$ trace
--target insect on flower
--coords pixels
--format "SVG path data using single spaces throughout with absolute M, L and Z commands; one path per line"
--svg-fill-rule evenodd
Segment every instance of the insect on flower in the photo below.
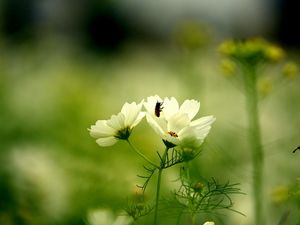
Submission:
M 297 147 L 297 148 L 293 150 L 293 154 L 294 153 L 298 150 L 300 150 L 300 146 Z
M 160 117 L 160 113 L 162 112 L 163 108 L 162 106 L 163 102 L 158 102 L 157 100 L 155 107 L 155 115 L 158 117 Z

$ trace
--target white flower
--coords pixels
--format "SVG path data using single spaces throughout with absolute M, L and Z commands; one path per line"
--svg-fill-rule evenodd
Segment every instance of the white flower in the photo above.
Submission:
M 107 209 L 97 209 L 93 210 L 89 210 L 87 218 L 89 225 L 128 225 L 132 223 L 133 221 L 133 219 L 131 217 L 127 216 L 119 216 L 115 217 L 111 211 Z
M 109 146 L 114 144 L 120 139 L 127 140 L 133 128 L 141 121 L 145 114 L 144 112 L 140 112 L 143 104 L 143 100 L 141 103 L 137 104 L 134 102 L 130 103 L 130 104 L 126 102 L 123 106 L 120 112 L 116 115 L 112 115 L 109 120 L 98 120 L 94 126 L 93 124 L 89 130 L 91 137 L 97 138 L 96 142 L 101 146 Z
M 215 225 L 215 223 L 211 221 L 208 221 L 203 224 L 204 225 Z
M 165 143 L 170 144 L 175 146 L 179 145 L 181 148 L 188 149 L 194 149 L 199 148 L 202 143 L 209 132 L 212 124 L 216 119 L 212 116 L 208 116 L 204 117 L 194 120 L 193 119 L 198 112 L 200 108 L 200 103 L 195 100 L 185 100 L 180 107 L 177 101 L 174 97 L 166 98 L 162 101 L 162 99 L 158 96 L 150 96 L 144 104 L 147 111 L 146 117 L 148 122 L 157 134 L 163 139 Z M 156 113 L 158 106 L 159 102 L 159 114 Z

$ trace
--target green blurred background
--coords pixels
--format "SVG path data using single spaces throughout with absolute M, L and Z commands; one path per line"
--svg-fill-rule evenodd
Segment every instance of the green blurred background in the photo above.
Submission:
M 36 225 L 71 224 L 85 224 L 88 210 L 96 208 L 109 208 L 118 212 L 126 203 L 126 199 L 136 193 L 136 185 L 142 182 L 136 175 L 143 173 L 142 166 L 144 162 L 124 143 L 120 141 L 114 147 L 100 148 L 90 136 L 87 129 L 99 119 L 107 119 L 118 112 L 125 102 L 140 101 L 150 95 L 173 96 L 180 101 L 192 98 L 202 102 L 199 116 L 213 115 L 217 118 L 201 154 L 192 164 L 193 177 L 206 178 L 214 177 L 221 182 L 239 182 L 245 195 L 235 196 L 235 209 L 244 213 L 246 217 L 229 212 L 219 215 L 199 215 L 199 224 L 213 218 L 217 224 L 252 224 L 251 175 L 251 155 L 248 147 L 246 133 L 246 118 L 243 88 L 236 82 L 234 77 L 226 77 L 220 67 L 220 57 L 216 48 L 225 38 L 244 38 L 250 36 L 262 36 L 282 45 L 287 51 L 287 58 L 299 63 L 299 38 L 295 32 L 298 16 L 291 1 L 235 1 L 177 1 L 165 0 L 160 2 L 127 0 L 121 1 L 53 1 L 49 0 L 37 1 L 1 0 L 0 5 L 0 207 L 0 224 L 29 224 Z M 283 79 L 280 67 L 271 65 L 263 71 L 260 110 L 266 161 L 265 193 L 270 224 L 277 224 L 283 214 L 290 212 L 286 225 L 300 224 L 299 167 L 300 153 L 291 154 L 292 150 L 300 144 L 300 98 L 300 79 Z M 131 140 L 150 158 L 157 160 L 156 151 L 164 149 L 162 143 L 144 121 L 134 130 Z M 164 197 L 176 187 L 178 167 L 164 173 Z M 163 224 L 173 224 L 172 218 L 176 216 L 168 213 Z M 153 200 L 152 182 L 146 197 L 149 201 Z M 151 224 L 152 216 L 142 219 L 139 224 Z M 274 81 L 270 90 L 270 80 Z

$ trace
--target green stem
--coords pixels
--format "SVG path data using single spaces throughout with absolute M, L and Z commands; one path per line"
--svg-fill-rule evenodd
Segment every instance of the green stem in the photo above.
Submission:
M 196 215 L 194 214 L 192 214 L 192 219 L 191 217 L 192 221 L 191 220 L 192 224 L 192 225 L 196 225 Z
M 159 170 L 157 183 L 156 196 L 155 210 L 154 219 L 154 225 L 158 224 L 157 223 L 158 213 L 158 205 L 159 201 L 160 189 L 161 181 L 162 169 L 160 168 Z
M 176 225 L 179 225 L 180 223 L 183 211 L 181 211 L 178 215 Z
M 159 168 L 159 166 L 158 166 L 147 157 L 142 153 L 135 147 L 133 146 L 129 140 L 127 140 L 127 141 L 131 148 L 133 150 L 146 161 L 150 164 L 154 166 L 155 168 Z
M 188 181 L 189 183 L 190 181 L 190 173 L 189 162 L 186 162 L 185 164 L 186 174 Z
M 252 152 L 253 174 L 253 184 L 254 204 L 255 220 L 255 224 L 265 225 L 266 223 L 263 202 L 264 204 L 263 193 L 263 174 L 264 156 L 261 139 L 261 133 L 259 123 L 258 100 L 257 90 L 256 86 L 257 80 L 257 76 L 255 68 L 251 68 L 249 66 L 245 74 L 246 103 L 247 107 L 249 132 L 248 134 Z
M 190 171 L 189 162 L 184 163 L 187 165 L 185 165 L 186 173 L 186 177 L 188 182 L 190 183 L 191 181 L 190 175 Z M 196 214 L 193 212 L 191 212 L 191 225 L 196 225 Z
M 161 163 L 159 168 L 157 184 L 156 193 L 155 211 L 154 214 L 154 225 L 157 225 L 158 213 L 159 198 L 160 194 L 161 178 L 163 169 L 164 169 L 166 157 L 168 153 L 168 149 L 167 147 L 161 159 Z

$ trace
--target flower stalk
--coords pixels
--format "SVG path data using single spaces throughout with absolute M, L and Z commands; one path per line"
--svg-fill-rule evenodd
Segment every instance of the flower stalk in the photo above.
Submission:
M 134 146 L 132 144 L 129 140 L 128 138 L 127 140 L 126 140 L 129 145 L 133 151 L 143 158 L 143 159 L 156 168 L 159 168 L 159 166 L 158 166 L 147 157 L 142 153 Z
M 263 191 L 264 187 L 263 183 L 264 157 L 261 138 L 261 132 L 259 122 L 258 96 L 256 85 L 257 81 L 257 73 L 256 68 L 249 66 L 245 66 L 244 71 L 245 75 L 244 80 L 246 99 L 246 104 L 248 120 L 248 133 L 250 145 L 252 152 L 253 178 L 253 182 L 254 206 L 255 220 L 255 224 L 266 224 L 263 201 Z
M 262 74 L 257 74 L 258 70 L 269 64 L 270 66 L 280 62 L 284 58 L 285 54 L 283 50 L 280 47 L 260 38 L 251 38 L 253 39 L 241 40 L 232 40 L 221 43 L 219 50 L 229 60 L 240 67 L 242 74 L 246 98 L 246 106 L 248 121 L 248 133 L 250 145 L 252 153 L 253 179 L 254 210 L 255 218 L 255 224 L 266 224 L 265 212 L 263 195 L 264 187 L 263 181 L 264 171 L 264 156 L 261 138 L 261 132 L 259 122 L 258 96 L 259 90 L 257 87 L 258 81 L 261 81 Z M 266 95 L 270 91 L 271 87 L 270 81 L 264 85 L 261 94 Z M 288 73 L 294 74 L 296 70 L 294 66 L 288 68 Z
M 160 195 L 161 181 L 162 172 L 165 167 L 166 158 L 168 153 L 168 147 L 166 147 L 165 151 L 162 157 L 161 156 L 161 161 L 160 166 L 158 172 L 157 184 L 156 191 L 156 200 L 155 204 L 154 221 L 154 225 L 157 225 L 158 213 L 159 197 Z
M 191 219 L 191 223 L 192 225 L 196 225 L 196 214 L 192 214 Z

